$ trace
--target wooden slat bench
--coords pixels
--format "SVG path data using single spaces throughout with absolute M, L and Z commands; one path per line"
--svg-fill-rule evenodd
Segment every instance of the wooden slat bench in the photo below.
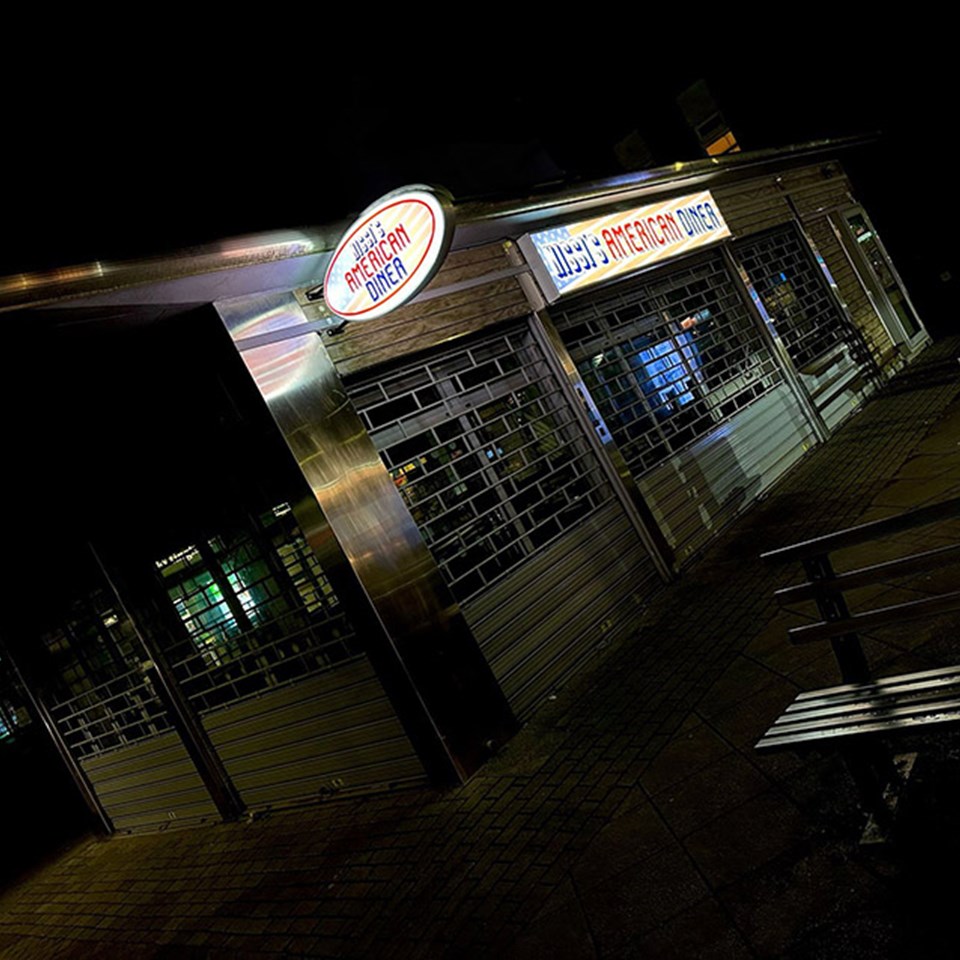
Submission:
M 888 818 L 889 784 L 897 779 L 892 757 L 879 745 L 888 736 L 938 730 L 960 722 L 960 665 L 873 680 L 858 637 L 859 631 L 960 610 L 960 590 L 851 615 L 843 591 L 929 570 L 960 560 L 960 543 L 837 574 L 833 570 L 830 553 L 960 517 L 960 497 L 763 554 L 767 563 L 802 561 L 808 582 L 776 591 L 781 605 L 806 600 L 815 600 L 822 619 L 818 623 L 794 628 L 787 632 L 793 644 L 830 640 L 839 666 L 842 685 L 800 693 L 756 744 L 757 751 L 793 750 L 800 751 L 837 744 L 858 785 L 864 805 L 878 822 Z
M 920 727 L 960 722 L 960 666 L 890 677 L 860 684 L 849 684 L 802 693 L 793 702 L 756 745 L 758 750 L 798 749 L 804 746 L 815 747 L 829 740 L 847 740 L 861 735 L 911 731 Z

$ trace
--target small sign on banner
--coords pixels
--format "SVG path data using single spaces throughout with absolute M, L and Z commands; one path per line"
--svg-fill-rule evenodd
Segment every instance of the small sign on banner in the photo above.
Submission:
M 562 295 L 623 275 L 715 242 L 732 235 L 710 192 L 703 191 L 696 194 L 678 197 L 630 210 L 622 211 L 525 235 L 519 241 L 520 248 L 531 265 L 548 300 L 552 302 Z
M 324 279 L 324 298 L 327 308 L 334 314 L 346 320 L 369 320 L 381 317 L 410 300 L 429 282 L 441 265 L 452 237 L 451 206 L 448 198 L 429 187 L 417 185 L 394 191 L 367 208 L 346 232 L 335 250 Z

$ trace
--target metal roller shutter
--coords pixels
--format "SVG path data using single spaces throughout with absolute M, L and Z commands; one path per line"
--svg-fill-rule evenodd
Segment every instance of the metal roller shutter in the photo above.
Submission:
M 685 561 L 706 545 L 710 538 L 760 495 L 807 451 L 814 441 L 809 425 L 798 402 L 786 384 L 779 384 L 747 407 L 724 422 L 723 427 L 673 455 L 638 479 L 638 484 L 668 540 L 677 549 L 679 561 Z
M 425 779 L 425 771 L 326 576 L 305 541 L 287 504 L 282 504 L 260 519 L 263 530 L 258 537 L 250 530 L 186 548 L 159 564 L 167 591 L 189 634 L 185 655 L 176 659 L 174 670 L 242 800 L 251 809 L 287 805 L 336 794 L 378 791 Z M 227 590 L 235 591 L 231 603 L 227 603 Z
M 647 554 L 619 505 L 612 500 L 585 519 L 579 526 L 464 607 L 478 641 L 515 711 L 522 717 L 534 707 L 539 696 L 571 674 L 602 640 L 628 634 L 635 626 L 635 618 L 660 582 Z
M 588 657 L 602 640 L 632 629 L 639 611 L 660 581 L 539 346 L 525 320 L 504 330 L 347 384 L 349 392 L 377 448 L 517 715 L 523 716 Z
M 169 717 L 147 678 L 138 670 L 132 670 L 57 705 L 51 711 L 64 737 L 93 786 L 102 805 L 118 831 L 127 832 L 220 820 L 218 813 L 178 733 L 172 727 Z
M 873 389 L 873 367 L 864 338 L 846 318 L 833 297 L 822 271 L 796 227 L 788 223 L 766 233 L 736 242 L 734 247 L 801 377 L 802 382 L 829 429 L 835 428 L 860 406 L 867 393 Z
M 681 564 L 689 560 L 713 534 L 772 483 L 814 442 L 812 430 L 764 343 L 719 252 L 668 268 L 551 310 L 552 316 L 604 421 Z

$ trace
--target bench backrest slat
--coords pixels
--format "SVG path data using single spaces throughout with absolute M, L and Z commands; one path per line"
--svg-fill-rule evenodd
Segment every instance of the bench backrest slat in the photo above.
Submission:
M 829 579 L 809 582 L 776 590 L 775 597 L 782 604 L 786 604 L 823 598 L 835 593 L 885 582 L 893 578 L 940 568 L 945 564 L 960 561 L 960 543 L 841 573 Z
M 955 518 L 960 516 L 960 497 L 903 513 L 896 516 L 866 523 L 761 554 L 761 559 L 769 563 L 776 563 L 808 559 L 824 555 L 837 550 L 862 544 L 887 536 Z
M 793 628 L 788 631 L 790 642 L 800 644 L 850 635 L 865 629 L 914 620 L 960 610 L 960 590 L 949 593 L 885 607 L 857 614 L 835 621 L 825 621 Z

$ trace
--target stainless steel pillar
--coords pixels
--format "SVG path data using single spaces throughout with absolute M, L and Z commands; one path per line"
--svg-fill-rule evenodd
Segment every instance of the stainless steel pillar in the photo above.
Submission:
M 496 747 L 515 732 L 518 723 L 408 511 L 345 392 L 315 323 L 310 325 L 292 293 L 274 293 L 218 302 L 216 307 L 309 486 L 314 498 L 294 508 L 308 541 L 321 557 L 360 631 L 376 669 L 428 771 L 442 779 L 467 779 Z
M 571 407 L 574 411 L 617 498 L 663 580 L 669 582 L 676 574 L 675 555 L 640 490 L 616 443 L 606 427 L 599 411 L 550 316 L 541 292 L 532 274 L 528 272 L 519 277 L 531 310 L 533 332 Z M 511 261 L 518 266 L 525 263 L 518 249 L 511 244 L 508 254 Z

